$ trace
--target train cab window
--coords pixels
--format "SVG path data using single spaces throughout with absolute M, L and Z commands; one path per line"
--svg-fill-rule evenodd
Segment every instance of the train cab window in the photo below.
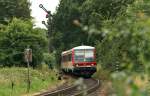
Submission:
M 75 61 L 78 62 L 93 62 L 94 60 L 94 51 L 90 49 L 85 49 L 87 50 L 83 49 L 85 50 L 81 49 L 83 50 L 75 50 Z
M 93 61 L 94 57 L 94 53 L 93 50 L 85 50 L 85 58 L 87 62 Z
M 80 50 L 76 50 L 75 53 L 75 61 L 76 61 L 79 62 L 77 61 L 83 62 L 84 60 L 84 51 Z

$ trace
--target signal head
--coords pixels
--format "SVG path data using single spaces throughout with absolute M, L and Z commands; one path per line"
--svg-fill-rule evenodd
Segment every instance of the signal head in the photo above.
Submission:
M 43 5 L 41 4 L 38 5 L 40 6 L 38 7 L 43 8 Z

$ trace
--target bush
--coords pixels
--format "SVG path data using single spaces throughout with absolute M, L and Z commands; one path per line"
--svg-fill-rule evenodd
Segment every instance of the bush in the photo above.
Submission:
M 110 80 L 110 72 L 107 70 L 102 69 L 102 68 L 99 63 L 97 66 L 97 71 L 92 77 L 105 81 L 106 79 L 106 81 L 109 80 Z
M 52 69 L 56 66 L 56 62 L 55 53 L 54 52 L 52 53 L 44 53 L 44 60 L 45 64 L 47 64 L 48 65 L 50 69 Z

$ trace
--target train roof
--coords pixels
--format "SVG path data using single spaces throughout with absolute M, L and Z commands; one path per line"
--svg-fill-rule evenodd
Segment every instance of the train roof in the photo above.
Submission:
M 68 51 L 64 51 L 61 53 L 62 55 L 68 53 L 72 51 L 73 50 L 66 50 Z
M 72 48 L 73 49 L 96 49 L 94 47 L 90 46 L 79 46 Z
M 89 46 L 78 46 L 76 47 L 75 47 L 69 50 L 61 52 L 63 53 L 61 54 L 65 54 L 68 53 L 72 51 L 72 49 L 76 50 L 77 49 L 95 49 L 95 47 Z

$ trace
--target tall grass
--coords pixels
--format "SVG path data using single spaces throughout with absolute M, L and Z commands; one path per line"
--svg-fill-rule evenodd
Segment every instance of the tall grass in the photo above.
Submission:
M 0 96 L 19 96 L 25 94 L 27 94 L 27 69 L 25 68 L 17 68 L 13 67 L 15 68 L 0 68 Z M 46 69 L 48 70 L 43 69 L 45 70 L 35 70 L 30 68 L 30 78 L 31 84 L 30 93 L 33 93 L 41 90 L 42 89 L 46 89 L 51 86 L 55 84 L 56 84 L 57 80 L 57 78 L 55 74 L 57 74 L 54 71 L 50 70 Z

